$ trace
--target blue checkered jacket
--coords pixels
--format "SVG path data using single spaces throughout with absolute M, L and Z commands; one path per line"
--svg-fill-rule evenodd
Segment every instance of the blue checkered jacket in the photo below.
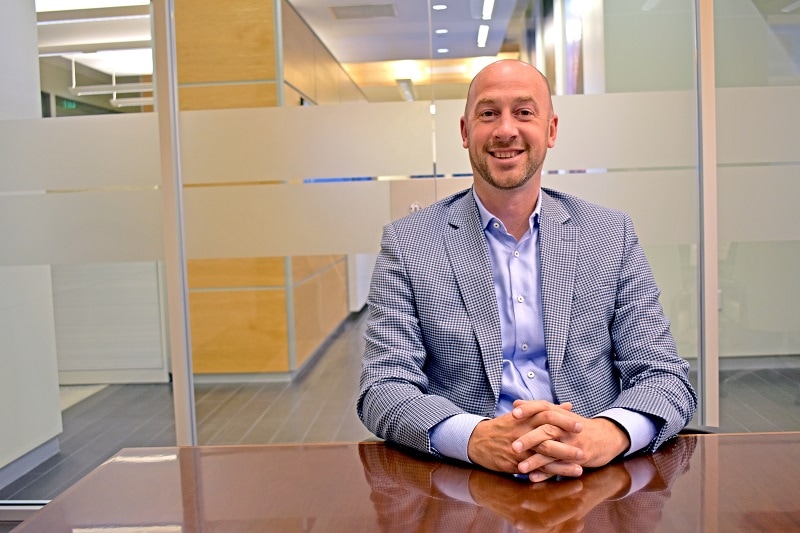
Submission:
M 464 412 L 493 417 L 501 385 L 502 367 L 500 323 L 488 249 L 472 189 L 466 189 L 385 227 L 368 298 L 369 313 L 357 411 L 365 426 L 378 436 L 432 454 L 428 431 L 445 418 Z M 552 190 L 542 189 L 540 229 L 541 282 L 544 331 L 552 390 L 556 402 L 573 402 L 573 411 L 587 418 L 614 406 L 645 413 L 660 423 L 658 433 L 646 450 L 652 451 L 690 422 L 696 407 L 696 395 L 688 380 L 688 363 L 679 357 L 658 297 L 660 293 L 628 215 Z

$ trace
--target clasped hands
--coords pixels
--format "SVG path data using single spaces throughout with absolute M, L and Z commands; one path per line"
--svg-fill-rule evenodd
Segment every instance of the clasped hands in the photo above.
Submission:
M 627 433 L 607 418 L 586 418 L 572 412 L 572 403 L 555 404 L 542 400 L 515 400 L 511 412 L 477 424 L 468 442 L 468 454 L 471 461 L 488 469 L 507 473 L 526 474 L 532 482 L 543 481 L 557 475 L 578 478 L 583 472 L 583 468 L 603 466 L 625 451 L 630 445 Z

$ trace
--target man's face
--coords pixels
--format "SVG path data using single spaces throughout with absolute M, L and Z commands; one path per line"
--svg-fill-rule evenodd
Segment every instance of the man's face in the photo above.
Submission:
M 502 61 L 487 67 L 475 78 L 468 97 L 465 115 L 461 120 L 462 145 L 468 149 L 473 170 L 476 175 L 476 186 L 480 187 L 477 176 L 494 188 L 508 190 L 519 188 L 530 182 L 538 190 L 541 179 L 541 170 L 547 150 L 554 146 L 557 130 L 557 116 L 553 115 L 547 82 L 532 66 L 515 61 Z

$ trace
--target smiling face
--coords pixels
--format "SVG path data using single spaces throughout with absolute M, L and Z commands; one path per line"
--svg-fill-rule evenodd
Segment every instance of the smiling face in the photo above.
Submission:
M 487 66 L 475 77 L 470 87 L 464 116 L 461 120 L 462 145 L 468 149 L 473 172 L 476 176 L 475 185 L 477 191 L 491 189 L 510 190 L 528 188 L 538 191 L 541 180 L 541 172 L 547 149 L 553 147 L 556 139 L 558 118 L 553 112 L 547 81 L 533 66 L 519 61 L 503 60 Z

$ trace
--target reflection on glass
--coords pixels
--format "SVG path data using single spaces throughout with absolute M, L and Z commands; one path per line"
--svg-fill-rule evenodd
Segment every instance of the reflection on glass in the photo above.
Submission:
M 715 1 L 715 20 L 718 141 L 720 338 L 721 427 L 733 431 L 768 431 L 800 429 L 800 356 L 800 285 L 797 274 L 800 269 L 800 215 L 794 204 L 800 193 L 800 126 L 800 109 L 796 104 L 800 98 L 800 22 L 797 2 L 735 1 Z

